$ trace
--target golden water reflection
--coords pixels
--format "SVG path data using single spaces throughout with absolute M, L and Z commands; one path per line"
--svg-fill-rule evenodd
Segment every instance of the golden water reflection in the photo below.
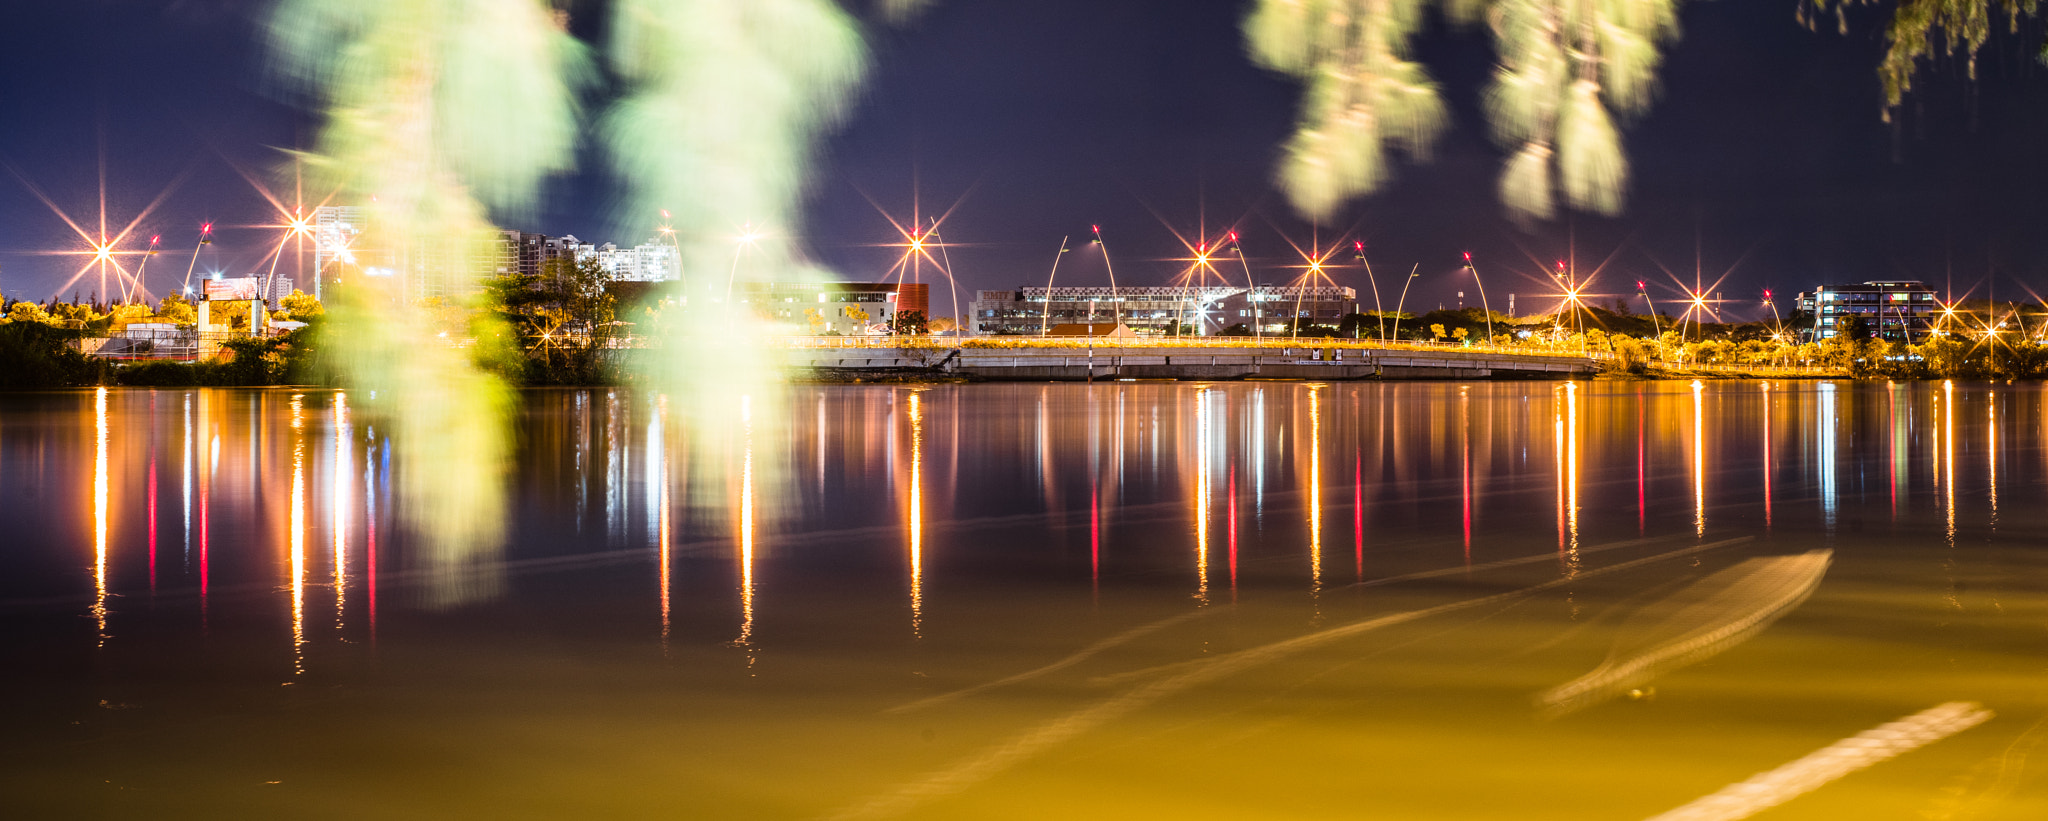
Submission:
M 108 389 L 103 387 L 95 392 L 94 406 L 95 430 L 95 453 L 93 479 L 94 584 L 95 596 L 91 612 L 96 624 L 98 645 L 104 647 L 108 639 L 108 546 L 109 440 L 107 406 Z
M 735 643 L 742 647 L 751 647 L 755 621 L 755 582 L 754 575 L 755 541 L 754 433 L 751 396 L 741 396 L 739 406 L 742 442 L 738 527 L 739 531 L 741 612 L 742 620 L 740 631 Z
M 355 392 L 95 390 L 38 398 L 64 430 L 35 452 L 12 417 L 0 418 L 0 499 L 22 499 L 31 480 L 49 496 L 10 509 L 31 547 L 0 554 L 0 580 L 30 589 L 0 620 L 50 601 L 66 653 L 93 651 L 94 666 L 51 692 L 120 691 L 168 719 L 132 733 L 110 706 L 60 716 L 120 742 L 129 761 L 185 760 L 208 772 L 240 738 L 287 736 L 322 749 L 391 742 L 416 767 L 420 737 L 458 755 L 503 765 L 597 731 L 635 750 L 535 765 L 581 777 L 653 758 L 676 782 L 646 798 L 704 817 L 764 817 L 762 799 L 701 772 L 786 773 L 827 753 L 853 762 L 845 780 L 801 779 L 787 814 L 810 818 L 971 766 L 983 750 L 1063 749 L 948 793 L 935 816 L 995 814 L 1024 790 L 1065 812 L 1058 784 L 1115 783 L 1193 816 L 1205 809 L 1175 797 L 1249 763 L 1322 777 L 1365 770 L 1377 789 L 1459 817 L 1501 806 L 1427 759 L 1538 769 L 1562 815 L 1599 802 L 1585 766 L 1626 773 L 1656 812 L 1922 705 L 1921 697 L 1995 699 L 2001 718 L 1915 754 L 1962 774 L 2010 749 L 2048 702 L 2035 696 L 2026 537 L 2048 491 L 2048 404 L 2039 388 L 1996 384 L 1594 383 L 818 386 L 720 402 L 714 415 L 636 391 L 535 393 L 528 416 L 503 595 L 450 610 L 436 607 L 409 534 L 395 527 L 381 427 Z M 1531 699 L 1600 661 L 1685 653 L 1700 604 L 1761 629 L 1707 665 L 1614 690 L 1580 716 L 1538 725 Z M 1833 567 L 1770 598 L 1716 574 L 1789 551 L 1837 546 Z M 242 697 L 288 679 L 293 698 L 198 720 L 167 669 Z M 515 712 L 476 683 L 535 669 L 534 695 L 574 706 Z M 1785 750 L 1762 752 L 1721 719 L 1737 709 L 1786 728 Z M 1848 779 L 1810 797 L 1814 814 L 1849 817 L 1871 790 Z M 1370 768 L 1327 759 L 1331 739 L 1383 738 Z M 1765 531 L 1770 536 L 1608 576 L 1610 568 Z M 30 641 L 16 677 L 73 675 Z M 1348 518 L 1358 587 L 1327 562 Z M 404 780 L 374 760 L 350 774 L 377 795 Z M 48 582 L 5 562 L 38 549 L 57 562 Z M 897 713 L 895 706 L 978 686 L 950 707 Z M 1678 765 L 1733 774 L 1712 783 L 1666 777 Z M 166 517 L 154 574 L 145 515 Z M 1769 624 L 1747 620 L 1758 602 L 1796 614 Z M 103 751 L 51 744 L 48 756 L 78 761 Z M 1342 815 L 1339 805 L 1300 804 L 1283 814 Z M 1390 617 L 1415 621 L 1396 632 L 1360 627 Z M 345 711 L 300 691 L 349 694 Z M 405 711 L 384 707 L 391 686 L 407 688 Z M 337 811 L 359 815 L 361 797 L 337 795 Z M 1328 711 L 1364 697 L 1388 709 Z M 1145 768 L 1095 751 L 1143 752 Z M 1384 715 L 1426 716 L 1426 733 Z M 174 552 L 181 518 L 189 562 Z M 1661 763 L 1627 769 L 1647 749 Z
M 1955 421 L 1956 413 L 1953 381 L 1944 381 L 1941 395 L 1937 398 L 1940 421 L 1938 444 L 1940 456 L 1938 475 L 1942 493 L 1942 503 L 1945 513 L 1945 535 L 1950 548 L 1956 547 L 1957 527 L 1957 515 L 1955 497 Z
M 923 546 L 922 542 L 923 506 L 922 494 L 923 478 L 923 421 L 920 392 L 913 391 L 909 394 L 907 415 L 910 426 L 911 456 L 907 521 L 910 585 L 911 630 L 913 637 L 922 638 L 924 605 L 923 594 Z
M 1578 403 L 1578 383 L 1566 381 L 1555 390 L 1553 399 L 1554 455 L 1556 466 L 1558 548 L 1560 559 L 1568 575 L 1576 572 L 1580 562 L 1579 491 L 1579 457 L 1580 423 Z
M 337 631 L 344 630 L 347 606 L 348 572 L 348 523 L 350 483 L 352 476 L 352 432 L 348 416 L 345 394 L 337 392 L 333 397 L 331 425 L 333 432 L 328 518 L 330 523 L 332 552 L 332 584 L 335 596 L 335 626 Z
M 306 582 L 305 517 L 305 440 L 303 434 L 303 394 L 294 394 L 290 401 L 290 424 L 292 432 L 292 468 L 290 492 L 289 548 L 293 673 L 299 675 L 305 672 L 304 648 L 307 642 L 304 620 L 304 590 Z
M 1693 484 L 1694 496 L 1694 527 L 1696 536 L 1704 536 L 1706 525 L 1706 442 L 1704 436 L 1704 415 L 1703 384 L 1695 379 L 1691 384 L 1693 404 L 1692 423 Z
M 656 455 L 650 461 L 657 473 L 653 480 L 657 488 L 655 504 L 658 539 L 658 563 L 661 639 L 665 648 L 672 633 L 671 604 L 673 529 L 671 518 L 673 503 L 671 497 L 672 465 L 668 447 L 668 405 L 666 396 L 656 399 L 657 411 L 651 424 L 649 446 Z
M 1204 387 L 1197 389 L 1194 397 L 1196 426 L 1195 439 L 1196 476 L 1193 505 L 1196 519 L 1195 538 L 1195 561 L 1197 576 L 1196 600 L 1206 605 L 1209 599 L 1209 509 L 1211 494 L 1211 454 L 1214 447 L 1212 420 L 1213 405 L 1209 390 Z
M 672 642 L 705 627 L 687 568 L 715 553 L 738 581 L 736 646 L 753 647 L 763 624 L 760 540 L 765 531 L 796 539 L 786 558 L 798 575 L 815 550 L 856 550 L 868 536 L 824 537 L 829 532 L 892 534 L 913 640 L 932 639 L 957 612 L 926 595 L 980 552 L 930 554 L 932 540 L 970 532 L 969 544 L 1008 544 L 1010 528 L 1044 529 L 1036 543 L 1052 557 L 1070 549 L 1092 594 L 1106 593 L 1168 571 L 1207 605 L 1228 585 L 1233 600 L 1277 582 L 1303 592 L 1321 613 L 1329 584 L 1329 522 L 1349 520 L 1355 580 L 1368 580 L 1367 541 L 1389 545 L 1391 559 L 1434 550 L 1472 567 L 1510 554 L 1531 521 L 1553 506 L 1560 567 L 1577 573 L 1587 544 L 1626 535 L 1768 528 L 1833 527 L 1850 500 L 1842 485 L 1852 475 L 1897 522 L 1913 517 L 1915 494 L 1946 544 L 1960 548 L 1970 527 L 2000 528 L 2044 464 L 2009 460 L 2003 450 L 2035 446 L 2048 427 L 2001 428 L 2012 415 L 2037 416 L 2031 394 L 1953 384 L 1697 383 L 1476 383 L 1451 385 L 1101 384 L 1093 386 L 855 387 L 804 391 L 801 398 L 733 396 L 723 410 L 727 434 L 693 439 L 662 397 L 618 391 L 560 393 L 564 428 L 534 440 L 535 460 L 558 459 L 562 531 L 601 549 L 645 551 L 661 641 Z M 192 585 L 203 625 L 224 582 L 248 583 L 250 536 L 284 549 L 263 564 L 282 580 L 293 674 L 307 675 L 317 645 L 377 635 L 383 571 L 420 567 L 404 533 L 390 530 L 388 449 L 373 418 L 360 418 L 351 393 L 179 391 L 157 397 L 112 389 L 91 392 L 90 508 L 92 562 L 89 618 L 96 646 L 110 641 L 127 577 L 167 589 L 158 607 L 176 607 L 180 585 Z M 184 562 L 129 521 L 159 510 L 184 529 Z M 1161 570 L 1158 503 L 1176 508 L 1175 566 Z M 1983 451 L 1982 493 L 1956 464 Z M 148 407 L 160 407 L 163 435 L 133 426 Z M 522 504 L 526 518 L 556 515 L 545 495 Z M 332 628 L 307 609 L 327 610 L 317 586 L 332 586 Z M 1931 474 L 1914 475 L 1915 449 L 1932 446 Z M 709 482 L 687 483 L 692 452 L 725 454 L 693 463 Z M 1024 516 L 984 537 L 973 521 Z
M 1322 562 L 1322 470 L 1321 466 L 1322 440 L 1322 385 L 1310 385 L 1307 389 L 1309 420 L 1309 465 L 1307 502 L 1309 523 L 1309 549 L 1311 561 L 1310 591 L 1312 597 L 1320 594 L 1323 581 Z

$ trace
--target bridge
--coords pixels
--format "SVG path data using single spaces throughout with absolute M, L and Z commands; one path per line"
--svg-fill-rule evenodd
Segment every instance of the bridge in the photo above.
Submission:
M 1464 348 L 1352 347 L 1192 344 L 1117 344 L 1091 347 L 1063 346 L 982 347 L 973 345 L 951 346 L 935 342 L 908 346 L 892 346 L 870 343 L 835 346 L 794 345 L 785 351 L 786 363 L 797 372 L 808 370 L 821 377 L 924 374 L 994 381 L 1083 381 L 1101 379 L 1233 380 L 1250 378 L 1316 380 L 1405 379 L 1566 378 L 1589 375 L 1601 369 L 1591 357 Z

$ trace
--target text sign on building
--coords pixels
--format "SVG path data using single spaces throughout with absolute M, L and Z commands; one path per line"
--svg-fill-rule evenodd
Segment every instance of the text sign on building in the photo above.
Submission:
M 259 298 L 258 280 L 254 277 L 243 277 L 239 278 L 217 279 L 205 280 L 205 294 L 208 299 L 235 300 L 254 300 Z

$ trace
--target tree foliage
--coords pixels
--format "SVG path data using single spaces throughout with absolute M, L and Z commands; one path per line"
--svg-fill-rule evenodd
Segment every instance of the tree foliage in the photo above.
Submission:
M 924 313 L 916 310 L 904 310 L 894 314 L 889 323 L 891 333 L 898 335 L 923 335 L 929 332 L 929 323 Z
M 1886 30 L 1887 51 L 1878 69 L 1886 95 L 1885 118 L 1901 103 L 1922 63 L 1944 55 L 1960 59 L 1970 80 L 1976 78 L 1976 56 L 2001 22 L 2006 30 L 2017 32 L 2021 19 L 2040 14 L 2043 0 L 1898 0 Z M 1801 0 L 1796 15 L 1798 20 L 1811 28 L 1823 17 L 1832 16 L 1840 33 L 1848 32 L 1847 7 L 1853 4 L 1877 5 L 1874 0 Z
M 13 303 L 8 309 L 6 317 L 9 322 L 28 322 L 48 324 L 53 321 L 52 315 L 40 305 L 32 302 L 19 301 Z
M 304 321 L 325 313 L 324 307 L 317 298 L 296 289 L 280 300 L 281 307 L 291 320 Z
M 191 325 L 197 323 L 197 311 L 192 302 L 177 294 L 170 294 L 163 298 L 159 304 L 157 311 L 158 316 L 170 323 L 182 325 Z
M 1572 207 L 1610 215 L 1620 213 L 1629 174 L 1615 119 L 1644 112 L 1654 93 L 1661 44 L 1677 36 L 1677 0 L 1446 0 L 1452 16 L 1468 22 L 1484 19 L 1500 60 L 1485 102 L 1494 137 L 1510 150 L 1498 187 L 1511 216 L 1524 223 L 1554 217 L 1558 194 Z M 1257 64 L 1303 81 L 1307 88 L 1297 128 L 1284 151 L 1278 180 L 1298 212 L 1325 220 L 1345 201 L 1374 192 L 1387 180 L 1388 146 L 1423 160 L 1445 121 L 1444 107 L 1436 86 L 1422 66 L 1405 57 L 1427 7 L 1427 0 L 1259 0 L 1243 25 L 1249 52 Z
M 42 389 L 97 384 L 104 381 L 108 374 L 105 361 L 84 355 L 69 345 L 81 335 L 79 330 L 54 327 L 46 322 L 12 320 L 0 325 L 0 390 Z M 34 303 L 14 303 L 16 309 L 25 304 L 34 307 Z
M 1493 137 L 1508 151 L 1499 180 L 1498 194 L 1510 217 L 1525 226 L 1555 217 L 1559 205 L 1612 216 L 1622 212 L 1630 171 L 1618 124 L 1646 111 L 1655 93 L 1663 46 L 1679 37 L 1679 0 L 1444 0 L 1447 14 L 1460 22 L 1484 22 L 1499 62 L 1485 97 L 1485 112 Z M 1408 59 L 1409 42 L 1424 18 L 1429 0 L 1256 0 L 1241 29 L 1254 63 L 1299 80 L 1305 87 L 1298 123 L 1283 152 L 1276 178 L 1296 210 L 1308 218 L 1329 219 L 1344 202 L 1376 192 L 1389 178 L 1389 148 L 1424 161 L 1446 117 L 1437 86 L 1422 65 Z M 2017 31 L 2021 20 L 2041 14 L 2045 0 L 1898 0 L 1886 27 L 1887 52 L 1878 69 L 1887 101 L 1885 116 L 1900 103 L 1922 66 L 1941 56 L 1954 57 L 1974 80 L 1977 55 L 1997 30 Z M 1809 26 L 1828 15 L 1847 33 L 1847 7 L 1879 0 L 1796 0 L 1796 19 Z
M 784 242 L 797 218 L 796 205 L 818 136 L 844 116 L 866 65 L 867 53 L 857 28 L 845 10 L 830 0 L 618 0 L 611 9 L 610 63 L 626 92 L 605 114 L 599 130 L 621 179 L 633 181 L 623 221 L 641 223 L 672 208 L 684 270 L 727 270 L 720 262 L 733 254 L 731 235 L 743 225 L 765 227 L 764 238 L 748 247 L 757 260 L 740 273 L 774 269 L 788 251 Z M 896 1 L 885 11 L 906 15 L 922 4 Z
M 490 356 L 494 367 L 518 383 L 530 385 L 573 384 L 613 384 L 619 380 L 614 353 L 619 335 L 616 297 L 606 290 L 606 272 L 593 260 L 574 261 L 561 259 L 545 261 L 538 275 L 511 273 L 485 281 L 486 302 L 501 320 L 488 330 L 503 349 Z
M 1486 14 L 1499 57 L 1494 82 L 1487 94 L 1487 112 L 1496 139 L 1512 151 L 1501 176 L 1500 195 L 1511 216 L 1523 222 L 1554 217 L 1557 192 L 1574 208 L 1613 216 L 1620 213 L 1629 173 L 1614 115 L 1635 115 L 1647 109 L 1656 85 L 1655 72 L 1661 60 L 1660 44 L 1677 36 L 1677 0 L 1497 0 Z
M 1420 64 L 1408 59 L 1409 41 L 1422 21 L 1427 0 L 1258 0 L 1243 25 L 1250 55 L 1256 64 L 1302 81 L 1307 87 L 1295 133 L 1287 143 L 1276 178 L 1298 212 L 1315 219 L 1328 219 L 1343 202 L 1376 191 L 1389 178 L 1387 146 L 1424 160 L 1447 118 L 1436 84 Z

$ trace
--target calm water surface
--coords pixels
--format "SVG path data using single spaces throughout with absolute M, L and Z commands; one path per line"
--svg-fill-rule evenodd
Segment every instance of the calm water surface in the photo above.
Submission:
M 683 401 L 621 390 L 524 393 L 506 544 L 456 561 L 410 536 L 403 482 L 461 480 L 396 462 L 375 417 L 331 391 L 239 390 L 0 394 L 0 801 L 10 817 L 1289 818 L 1651 818 L 1789 764 L 1746 794 L 1770 818 L 2048 818 L 2048 572 L 2048 399 L 2037 386 L 1788 382 L 1381 384 L 1278 383 L 795 387 L 773 395 Z M 1948 710 L 1846 745 L 1842 740 L 1948 703 Z

